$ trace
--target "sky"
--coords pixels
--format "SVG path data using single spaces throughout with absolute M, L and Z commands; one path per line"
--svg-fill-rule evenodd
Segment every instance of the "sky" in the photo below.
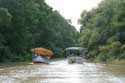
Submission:
M 80 17 L 80 15 L 83 10 L 87 10 L 88 11 L 92 9 L 92 8 L 96 8 L 98 5 L 102 0 L 45 0 L 47 4 L 53 8 L 55 10 L 59 11 L 59 12 L 63 17 L 67 19 L 71 19 L 73 27 L 74 25 L 79 32 L 80 25 L 78 25 L 78 20 Z

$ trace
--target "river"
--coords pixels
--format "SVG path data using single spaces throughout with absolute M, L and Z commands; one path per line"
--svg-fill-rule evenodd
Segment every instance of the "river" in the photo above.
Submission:
M 69 64 L 68 65 L 67 60 L 60 60 L 56 61 L 52 61 L 49 65 L 43 64 L 35 64 L 31 63 L 25 64 L 20 64 L 0 65 L 0 83 L 125 83 L 125 66 L 121 65 L 109 65 L 97 63 L 84 62 L 83 64 Z

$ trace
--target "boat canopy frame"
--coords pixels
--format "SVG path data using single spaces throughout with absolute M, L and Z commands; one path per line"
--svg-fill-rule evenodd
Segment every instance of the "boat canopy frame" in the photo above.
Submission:
M 69 47 L 64 50 L 86 50 L 86 48 L 80 47 Z
M 84 55 L 87 51 L 87 49 L 82 47 L 69 47 L 64 50 L 67 52 L 68 56 L 72 56 L 72 54 L 75 56 L 80 56 Z M 77 54 L 74 55 L 73 51 L 77 51 Z

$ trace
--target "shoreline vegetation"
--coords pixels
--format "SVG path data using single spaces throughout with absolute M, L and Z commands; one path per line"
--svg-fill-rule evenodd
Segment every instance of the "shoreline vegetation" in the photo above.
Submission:
M 30 51 L 32 48 L 41 47 L 49 49 L 53 51 L 55 55 L 52 60 L 60 60 L 59 56 L 60 57 L 66 57 L 68 56 L 64 54 L 64 49 L 68 47 L 77 46 L 83 47 L 88 49 L 88 52 L 86 56 L 85 55 L 86 59 L 91 60 L 91 59 L 95 62 L 103 62 L 111 64 L 125 64 L 125 10 L 125 1 L 123 0 L 102 0 L 102 1 L 98 6 L 98 7 L 93 9 L 89 11 L 83 11 L 79 20 L 79 24 L 81 24 L 80 31 L 80 32 L 77 31 L 74 26 L 72 26 L 70 19 L 65 19 L 58 11 L 54 10 L 50 6 L 46 4 L 45 0 L 0 0 L 0 62 L 4 62 L 9 64 L 9 62 L 21 62 L 31 61 L 31 51 Z
M 26 61 L 31 60 L 31 49 L 39 47 L 42 47 L 53 51 L 55 55 L 54 57 L 63 57 L 63 50 L 67 47 L 76 45 L 76 41 L 78 32 L 72 24 L 66 19 L 57 11 L 55 10 L 46 3 L 45 0 L 0 0 L 0 62 Z
M 116 63 L 124 64 L 125 56 L 125 10 L 125 1 L 121 0 L 102 0 L 102 1 L 98 6 L 97 8 L 93 8 L 92 10 L 88 11 L 84 11 L 82 12 L 80 20 L 79 19 L 81 26 L 79 40 L 80 47 L 81 46 L 87 48 L 88 48 L 88 53 L 86 57 L 86 58 L 91 60 L 91 59 L 99 61 L 113 63 L 118 64 Z

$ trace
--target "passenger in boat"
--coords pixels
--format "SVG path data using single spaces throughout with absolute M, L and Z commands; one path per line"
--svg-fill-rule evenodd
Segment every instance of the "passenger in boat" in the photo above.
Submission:
M 39 54 L 34 54 L 36 53 L 32 54 L 32 58 L 36 58 L 38 55 Z

